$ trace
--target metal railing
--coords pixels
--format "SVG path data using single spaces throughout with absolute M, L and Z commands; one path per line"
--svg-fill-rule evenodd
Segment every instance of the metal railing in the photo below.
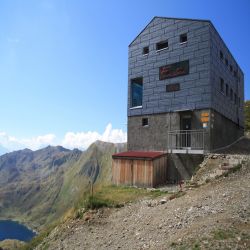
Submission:
M 204 130 L 174 130 L 176 131 L 172 131 L 168 132 L 168 149 L 173 150 L 180 150 L 184 149 L 197 150 L 204 150 L 205 148 L 206 131 Z

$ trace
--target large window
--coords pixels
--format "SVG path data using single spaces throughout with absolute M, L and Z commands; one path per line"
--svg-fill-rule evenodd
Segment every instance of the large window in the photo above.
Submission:
M 135 107 L 142 106 L 142 102 L 143 86 L 143 79 L 141 76 L 140 78 L 136 78 L 131 80 L 131 107 Z

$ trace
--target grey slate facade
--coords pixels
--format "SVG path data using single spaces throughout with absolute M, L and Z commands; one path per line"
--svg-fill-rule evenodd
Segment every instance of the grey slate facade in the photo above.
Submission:
M 163 150 L 167 149 L 167 132 L 171 129 L 181 130 L 180 119 L 178 116 L 172 121 L 173 125 L 171 127 L 170 114 L 177 113 L 193 112 L 194 117 L 203 110 L 209 113 L 210 117 L 207 128 L 210 138 L 207 142 L 207 146 L 209 150 L 227 145 L 235 140 L 242 135 L 244 124 L 243 106 L 244 102 L 244 76 L 242 71 L 211 22 L 207 20 L 184 19 L 155 17 L 135 39 L 129 46 L 128 87 L 128 150 Z M 188 62 L 188 73 L 161 80 L 159 74 L 160 67 L 186 61 Z M 143 78 L 142 91 L 142 105 L 136 107 L 132 106 L 131 85 L 132 80 L 138 78 Z M 231 139 L 219 142 L 215 142 L 219 130 L 223 128 L 224 119 L 228 127 L 232 126 L 231 132 Z M 151 124 L 149 118 L 149 127 L 146 131 L 141 123 L 141 119 L 160 115 L 161 119 L 161 128 L 156 126 L 159 119 L 150 119 L 156 122 Z M 156 45 L 162 41 L 167 41 L 168 45 L 166 49 L 157 50 Z M 202 123 L 195 120 L 192 123 L 192 129 L 202 129 Z M 175 85 L 178 85 L 178 90 L 167 92 L 166 87 Z M 187 36 L 187 41 L 181 43 L 179 37 L 184 34 Z M 219 123 L 214 122 L 212 117 L 222 116 Z M 145 47 L 148 47 L 148 53 L 143 52 Z M 226 139 L 230 134 L 224 134 Z M 152 138 L 158 142 L 154 143 Z M 165 128 L 166 135 L 163 128 Z

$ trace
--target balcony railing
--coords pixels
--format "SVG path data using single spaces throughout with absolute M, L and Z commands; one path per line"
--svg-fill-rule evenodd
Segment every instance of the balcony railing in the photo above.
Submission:
M 208 133 L 204 130 L 174 130 L 176 131 L 172 131 L 168 132 L 168 151 L 171 153 L 189 153 L 200 154 L 204 154 L 206 142 L 207 134 Z

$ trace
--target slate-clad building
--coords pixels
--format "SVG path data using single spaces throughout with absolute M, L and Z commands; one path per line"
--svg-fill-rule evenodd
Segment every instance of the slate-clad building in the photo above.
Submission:
M 161 151 L 201 153 L 223 147 L 232 143 L 244 134 L 244 117 L 243 113 L 244 95 L 244 76 L 242 71 L 227 47 L 211 22 L 207 20 L 155 17 L 129 45 L 128 96 L 128 151 Z

